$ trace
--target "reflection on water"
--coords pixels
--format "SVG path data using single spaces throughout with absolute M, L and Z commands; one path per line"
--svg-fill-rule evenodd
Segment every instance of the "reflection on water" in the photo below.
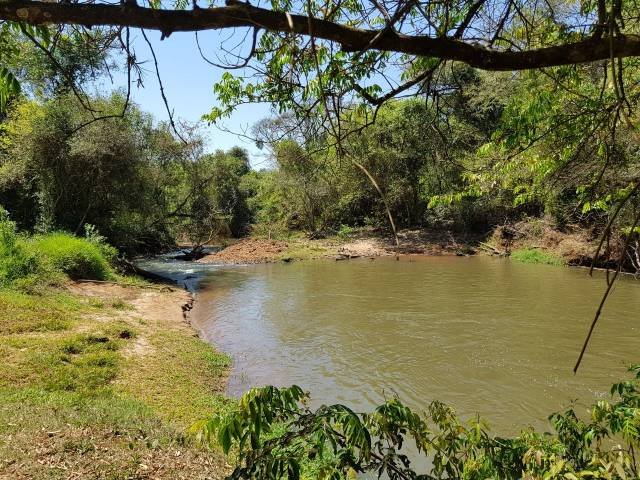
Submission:
M 584 270 L 523 264 L 489 258 L 434 257 L 411 261 L 373 260 L 259 265 L 218 269 L 205 276 L 193 321 L 209 341 L 234 357 L 234 368 L 229 388 L 234 396 L 253 386 L 297 384 L 311 391 L 315 401 L 347 403 L 366 410 L 394 393 L 418 410 L 435 398 L 453 405 L 463 416 L 479 413 L 495 426 L 494 433 L 513 433 L 526 422 L 545 429 L 547 414 L 567 406 L 578 397 L 586 404 L 607 392 L 611 383 L 624 376 L 627 363 L 640 361 L 638 319 L 640 308 L 640 286 L 633 280 L 620 281 L 606 307 L 580 371 L 576 377 L 570 372 L 604 287 L 603 279 L 590 279 Z

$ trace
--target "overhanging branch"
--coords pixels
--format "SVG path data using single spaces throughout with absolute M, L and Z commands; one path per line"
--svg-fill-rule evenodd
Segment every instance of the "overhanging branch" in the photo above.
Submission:
M 25 0 L 0 1 L 0 19 L 37 25 L 54 24 L 72 24 L 88 26 L 119 26 L 158 30 L 167 36 L 174 32 L 189 32 L 239 27 L 260 27 L 268 30 L 308 35 L 312 30 L 314 37 L 337 43 L 346 51 L 378 50 L 458 61 L 486 70 L 521 70 L 591 62 L 610 59 L 612 55 L 617 58 L 640 56 L 640 36 L 619 34 L 612 41 L 607 37 L 595 36 L 581 41 L 525 51 L 508 51 L 495 49 L 453 38 L 403 35 L 390 29 L 385 31 L 360 29 L 316 18 L 274 11 L 235 1 L 229 2 L 226 7 L 206 8 L 196 8 L 192 10 L 168 10 L 140 7 L 127 3 L 123 5 L 107 5 L 91 3 L 53 3 Z

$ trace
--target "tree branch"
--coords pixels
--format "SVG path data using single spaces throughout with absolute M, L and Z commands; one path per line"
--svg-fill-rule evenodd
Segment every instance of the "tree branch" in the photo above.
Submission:
M 119 26 L 159 30 L 165 37 L 174 32 L 188 32 L 239 27 L 260 27 L 268 30 L 308 35 L 312 32 L 315 37 L 341 45 L 342 49 L 350 52 L 372 50 L 395 52 L 424 57 L 435 57 L 445 60 L 461 61 L 475 67 L 487 70 L 522 70 L 590 62 L 616 58 L 640 56 L 640 36 L 619 34 L 613 40 L 596 36 L 580 41 L 524 51 L 501 50 L 455 38 L 407 35 L 388 29 L 384 31 L 355 28 L 325 20 L 301 15 L 273 11 L 230 0 L 227 6 L 206 9 L 198 8 L 190 11 L 154 9 L 130 5 L 109 5 L 90 3 L 53 3 L 25 0 L 0 1 L 0 19 L 37 25 L 54 24 L 72 24 L 88 26 Z

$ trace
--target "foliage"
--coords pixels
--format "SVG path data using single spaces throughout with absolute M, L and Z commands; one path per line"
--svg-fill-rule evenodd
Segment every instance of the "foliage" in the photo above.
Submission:
M 271 150 L 275 168 L 257 174 L 256 198 L 251 202 L 257 221 L 312 232 L 326 230 L 338 231 L 342 224 L 352 227 L 365 225 L 388 228 L 387 207 L 398 227 L 427 227 L 459 230 L 486 231 L 506 217 L 522 215 L 526 208 L 514 206 L 512 195 L 471 195 L 454 199 L 456 194 L 467 189 L 468 170 L 475 158 L 475 149 L 488 141 L 499 123 L 501 105 L 493 96 L 482 101 L 468 91 L 481 91 L 491 84 L 492 79 L 460 67 L 458 82 L 466 85 L 453 88 L 441 97 L 439 109 L 447 112 L 444 118 L 434 105 L 414 100 L 389 102 L 377 111 L 376 122 L 372 124 L 354 112 L 345 112 L 344 127 L 358 130 L 357 134 L 342 140 L 340 156 L 334 146 L 338 139 L 322 133 L 322 127 L 308 120 L 301 123 L 289 114 L 259 122 L 254 128 L 254 135 Z M 362 167 L 376 180 L 379 191 L 363 173 Z M 425 125 L 433 126 L 425 132 Z
M 168 248 L 177 242 L 186 240 L 200 246 L 221 235 L 238 235 L 245 234 L 253 218 L 246 201 L 253 193 L 243 179 L 250 171 L 247 153 L 239 148 L 207 154 L 202 151 L 202 137 L 194 130 L 185 143 L 175 138 L 166 125 L 154 126 L 152 118 L 132 105 L 122 114 L 126 99 L 119 92 L 106 97 L 93 97 L 92 104 L 112 116 L 95 122 L 73 94 L 61 94 L 45 102 L 23 101 L 13 106 L 0 134 L 0 202 L 6 206 L 21 229 L 40 232 L 49 232 L 59 229 L 79 234 L 90 225 L 123 253 L 152 252 Z
M 357 229 L 349 226 L 347 225 L 341 225 L 337 232 L 337 236 L 342 239 L 345 240 L 357 233 Z
M 15 223 L 10 220 L 6 211 L 0 207 L 0 285 L 5 286 L 18 280 L 32 278 L 43 273 L 43 268 L 42 261 L 32 249 L 29 249 L 23 239 L 18 236 Z
M 74 279 L 91 279 L 104 280 L 116 278 L 111 264 L 117 252 L 114 248 L 105 243 L 104 239 L 90 228 L 88 238 L 81 238 L 62 232 L 58 232 L 30 237 L 18 234 L 15 223 L 9 220 L 7 212 L 0 208 L 0 286 L 9 286 L 29 288 L 39 285 L 51 285 L 59 283 L 66 277 Z
M 48 234 L 35 236 L 30 242 L 35 252 L 49 261 L 55 269 L 61 271 L 73 279 L 87 279 L 108 280 L 114 278 L 114 272 L 109 262 L 109 257 L 105 257 L 105 251 L 114 252 L 112 248 L 105 247 L 85 239 L 62 232 L 56 232 Z
M 238 464 L 229 478 L 297 479 L 306 476 L 313 467 L 314 478 L 339 479 L 366 472 L 393 479 L 473 479 L 562 478 L 566 479 L 591 478 L 636 478 L 638 466 L 634 454 L 639 442 L 640 394 L 640 366 L 632 366 L 633 379 L 616 384 L 611 389 L 612 401 L 601 400 L 592 406 L 590 420 L 581 420 L 573 409 L 551 415 L 550 420 L 555 432 L 551 434 L 541 434 L 529 429 L 510 439 L 490 436 L 487 424 L 476 418 L 465 421 L 459 419 L 451 408 L 439 402 L 430 403 L 424 415 L 416 414 L 395 397 L 367 414 L 357 413 L 343 405 L 324 405 L 315 410 L 307 406 L 308 395 L 298 387 L 283 388 L 267 387 L 252 390 L 243 396 L 234 412 L 215 416 L 201 427 L 204 440 L 219 443 L 225 452 L 237 451 Z M 426 457 L 428 466 L 422 474 L 413 466 L 418 456 Z

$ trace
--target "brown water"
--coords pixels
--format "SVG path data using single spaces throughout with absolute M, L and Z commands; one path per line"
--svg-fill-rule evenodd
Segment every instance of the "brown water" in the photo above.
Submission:
M 615 286 L 578 375 L 571 374 L 582 341 L 605 286 L 603 277 L 588 278 L 586 270 L 522 264 L 490 258 L 435 257 L 410 261 L 389 259 L 261 265 L 224 268 L 210 273 L 198 298 L 194 323 L 210 342 L 232 355 L 234 363 L 228 391 L 236 396 L 252 386 L 297 384 L 310 391 L 315 401 L 347 403 L 366 410 L 394 393 L 417 410 L 435 398 L 450 404 L 464 417 L 477 413 L 491 422 L 495 433 L 512 434 L 527 424 L 546 429 L 548 414 L 568 406 L 576 398 L 580 409 L 607 393 L 611 383 L 624 377 L 626 364 L 640 361 L 640 283 L 627 278 Z

